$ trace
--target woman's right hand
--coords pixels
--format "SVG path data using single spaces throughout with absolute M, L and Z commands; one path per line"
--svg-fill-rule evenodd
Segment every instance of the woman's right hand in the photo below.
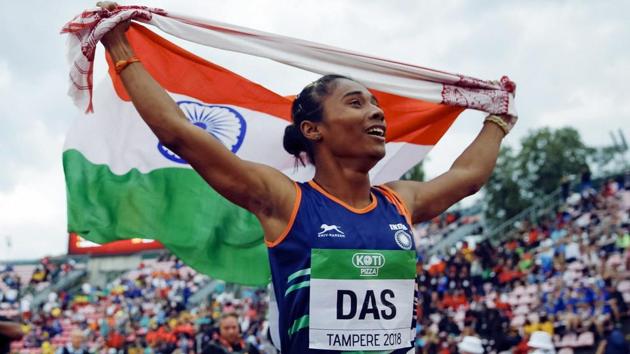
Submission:
M 100 7 L 107 10 L 113 10 L 119 5 L 115 2 L 109 1 L 100 1 L 96 3 L 96 6 Z
M 101 41 L 106 48 L 110 48 L 113 44 L 118 43 L 126 40 L 124 33 L 128 30 L 130 23 L 129 19 L 126 21 L 122 22 L 108 32 L 102 37 Z M 95 5 L 109 11 L 115 10 L 118 6 L 117 2 L 107 1 L 99 1 Z

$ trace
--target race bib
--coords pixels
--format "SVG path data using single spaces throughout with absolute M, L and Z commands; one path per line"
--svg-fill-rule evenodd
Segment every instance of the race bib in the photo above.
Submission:
M 392 350 L 409 347 L 415 336 L 412 328 L 413 304 L 416 256 L 415 251 L 397 250 L 363 250 L 313 249 L 311 255 L 309 348 L 314 349 L 341 350 Z

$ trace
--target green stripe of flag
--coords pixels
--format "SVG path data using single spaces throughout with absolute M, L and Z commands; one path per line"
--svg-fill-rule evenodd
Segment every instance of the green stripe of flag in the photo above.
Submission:
M 76 233 L 89 240 L 100 243 L 139 237 L 158 240 L 190 266 L 201 272 L 222 280 L 249 285 L 266 285 L 270 278 L 266 247 L 263 241 L 263 231 L 254 215 L 226 200 L 207 185 L 194 170 L 182 168 L 165 168 L 154 170 L 146 174 L 134 169 L 122 175 L 116 175 L 105 165 L 92 164 L 77 150 L 64 151 L 63 159 L 68 201 L 68 231 Z

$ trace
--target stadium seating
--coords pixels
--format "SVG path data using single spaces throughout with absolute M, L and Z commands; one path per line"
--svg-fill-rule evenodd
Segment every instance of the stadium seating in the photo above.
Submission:
M 482 241 L 473 246 L 462 245 L 442 254 L 420 253 L 418 283 L 421 295 L 418 311 L 418 344 L 429 352 L 454 347 L 457 338 L 464 332 L 477 334 L 490 349 L 496 352 L 525 347 L 529 333 L 542 330 L 550 332 L 559 354 L 567 354 L 594 349 L 603 337 L 606 326 L 628 320 L 630 299 L 630 249 L 618 246 L 615 237 L 628 232 L 630 191 L 619 187 L 613 194 L 587 194 L 573 198 L 540 222 L 523 221 L 510 230 L 500 242 Z M 12 351 L 22 353 L 47 353 L 68 344 L 72 331 L 81 330 L 86 334 L 86 346 L 96 352 L 107 350 L 118 331 L 123 339 L 120 350 L 140 343 L 146 347 L 157 346 L 159 336 L 169 341 L 189 340 L 191 348 L 199 348 L 204 333 L 215 333 L 212 326 L 223 312 L 237 311 L 246 340 L 256 345 L 262 352 L 275 353 L 266 337 L 268 296 L 265 289 L 225 290 L 214 281 L 196 272 L 168 253 L 159 258 L 145 259 L 136 269 L 129 269 L 100 289 L 86 285 L 79 288 L 55 291 L 37 308 L 28 311 L 28 300 L 36 292 L 54 281 L 50 278 L 39 279 L 41 270 L 50 265 L 50 260 L 43 260 L 38 264 L 20 264 L 0 271 L 0 290 L 4 294 L 15 288 L 19 289 L 19 299 L 0 298 L 0 315 L 20 319 L 29 329 L 22 341 L 12 343 Z M 453 233 L 459 227 L 479 220 L 451 218 L 447 222 L 436 220 L 416 226 L 417 233 L 427 235 L 429 244 L 439 242 L 444 235 Z M 573 242 L 580 244 L 579 256 L 569 263 L 565 256 L 566 246 Z M 206 301 L 191 303 L 192 294 L 201 289 L 212 289 Z M 586 322 L 580 318 L 581 311 L 593 311 Z M 613 226 L 618 232 L 610 237 L 601 237 Z M 613 308 L 611 299 L 618 295 L 623 300 Z M 530 234 L 536 234 L 537 243 L 528 242 Z M 57 272 L 62 278 L 69 273 Z

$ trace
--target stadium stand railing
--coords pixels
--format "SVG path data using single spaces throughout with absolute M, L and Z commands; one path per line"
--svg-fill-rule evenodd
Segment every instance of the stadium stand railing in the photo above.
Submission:
M 429 249 L 428 254 L 430 256 L 438 253 L 442 253 L 451 247 L 465 238 L 465 237 L 473 235 L 475 230 L 479 229 L 483 223 L 479 221 L 474 223 L 462 225 L 453 231 Z
M 523 220 L 528 220 L 535 223 L 539 220 L 541 216 L 548 215 L 548 213 L 558 207 L 562 202 L 560 197 L 561 189 L 559 188 L 547 196 L 536 201 L 531 206 L 493 228 L 483 235 L 481 239 L 488 239 L 495 242 L 499 242 L 503 237 L 505 235 L 509 234 L 509 230 L 514 229 L 515 224 Z

